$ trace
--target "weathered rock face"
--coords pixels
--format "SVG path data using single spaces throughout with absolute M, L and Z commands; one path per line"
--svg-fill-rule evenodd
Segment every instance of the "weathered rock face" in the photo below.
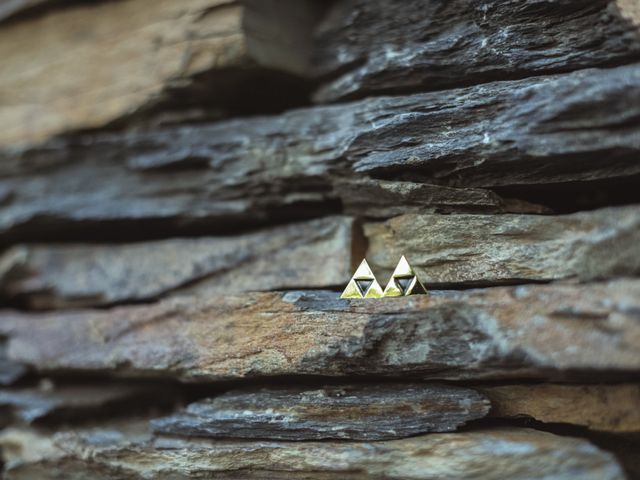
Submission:
M 640 58 L 640 15 L 629 0 L 582 2 L 571 0 L 545 6 L 525 0 L 468 5 L 464 0 L 443 4 L 418 0 L 392 3 L 356 0 L 337 2 L 330 7 L 320 1 L 274 1 L 190 0 L 177 6 L 172 1 L 131 0 L 84 5 L 64 1 L 50 2 L 45 14 L 5 24 L 0 32 L 4 73 L 0 91 L 9 100 L 0 111 L 0 118 L 7 127 L 0 134 L 0 145 L 34 143 L 58 134 L 117 124 L 134 115 L 156 111 L 160 122 L 186 122 L 221 116 L 258 102 L 267 109 L 275 96 L 282 106 L 294 104 L 306 94 L 303 83 L 287 77 L 286 72 L 324 83 L 315 97 L 322 101 L 400 91 L 431 90 L 496 80 L 617 64 Z M 0 20 L 48 2 L 41 0 L 11 0 L 0 6 Z
M 640 128 L 635 120 L 640 114 L 640 66 L 630 66 L 509 82 L 498 82 L 469 88 L 409 96 L 372 99 L 356 103 L 296 110 L 278 116 L 228 121 L 208 125 L 160 130 L 149 133 L 115 134 L 56 141 L 36 149 L 3 151 L 0 172 L 0 232 L 19 238 L 46 226 L 48 232 L 100 225 L 142 229 L 156 226 L 179 228 L 204 223 L 209 231 L 231 230 L 239 225 L 324 214 L 338 208 L 333 179 L 370 174 L 400 177 L 410 171 L 412 181 L 475 187 L 612 179 L 639 173 Z
M 19 298 L 32 308 L 67 307 L 153 299 L 171 292 L 200 292 L 204 294 L 288 288 L 323 288 L 343 285 L 348 281 L 352 267 L 365 254 L 359 233 L 354 235 L 353 219 L 341 217 L 331 217 L 230 237 L 180 239 L 119 245 L 94 245 L 18 246 L 7 251 L 1 259 L 0 291 L 8 298 Z M 407 255 L 424 283 L 432 286 L 453 285 L 490 285 L 502 282 L 542 281 L 575 278 L 584 281 L 640 273 L 637 246 L 640 241 L 640 210 L 636 207 L 619 207 L 560 216 L 508 215 L 404 215 L 382 223 L 366 224 L 365 231 L 369 246 L 367 256 L 381 282 L 385 282 L 402 254 Z
M 325 84 L 316 95 L 317 100 L 326 101 L 375 94 L 413 90 L 429 90 L 483 82 L 490 80 L 521 77 L 595 66 L 605 66 L 640 58 L 640 14 L 633 2 L 623 0 L 586 2 L 575 0 L 542 3 L 528 0 L 492 1 L 477 3 L 461 0 L 453 1 L 351 0 L 337 2 L 319 28 L 315 56 L 316 68 L 326 72 L 337 72 L 335 78 Z
M 359 479 L 614 480 L 640 477 L 640 189 L 640 3 L 636 0 L 185 0 L 0 0 L 0 447 L 0 477 L 15 480 Z M 357 264 L 366 256 L 383 287 L 400 256 L 406 255 L 430 294 L 357 301 L 337 298 Z
M 350 278 L 352 267 L 361 258 L 352 258 L 354 224 L 352 219 L 345 217 L 328 217 L 322 219 L 283 226 L 235 236 L 177 239 L 129 244 L 77 245 L 26 245 L 15 247 L 6 252 L 0 262 L 0 291 L 8 298 L 19 298 L 31 308 L 46 308 L 108 304 L 117 302 L 149 300 L 174 291 L 188 291 L 206 295 L 218 292 L 234 292 L 291 288 L 325 288 L 345 284 Z
M 430 432 L 453 431 L 468 421 L 483 417 L 489 410 L 489 403 L 482 395 L 471 389 L 442 385 L 385 383 L 378 385 L 342 385 L 317 388 L 291 388 L 233 391 L 212 399 L 206 399 L 190 404 L 185 411 L 153 422 L 154 431 L 158 433 L 191 437 L 232 438 L 256 438 L 282 440 L 316 440 L 327 439 L 376 440 L 400 438 Z
M 525 429 L 498 429 L 464 433 L 426 435 L 407 439 L 381 442 L 301 442 L 227 441 L 164 439 L 148 440 L 142 436 L 101 430 L 60 433 L 53 438 L 16 430 L 3 433 L 0 442 L 4 447 L 11 446 L 6 478 L 10 480 L 27 479 L 34 480 L 60 478 L 58 474 L 71 478 L 118 479 L 201 479 L 214 477 L 224 479 L 434 479 L 482 478 L 489 480 L 509 478 L 515 480 L 535 478 L 613 480 L 626 478 L 612 456 L 581 440 Z
M 369 243 L 367 258 L 373 270 L 385 281 L 390 275 L 400 257 L 405 254 L 426 285 L 452 285 L 469 284 L 488 285 L 504 282 L 545 281 L 572 278 L 584 281 L 619 276 L 635 276 L 640 274 L 640 258 L 637 253 L 640 242 L 640 208 L 631 206 L 556 216 L 514 215 L 403 215 L 381 223 L 365 225 L 365 234 Z
M 27 364 L 43 372 L 68 371 L 93 371 L 132 376 L 167 376 L 200 381 L 275 375 L 402 375 L 448 379 L 483 378 L 538 378 L 611 380 L 631 376 L 640 368 L 637 345 L 640 340 L 640 324 L 637 313 L 640 285 L 637 280 L 620 280 L 601 284 L 581 285 L 523 286 L 434 295 L 357 301 L 339 300 L 336 292 L 303 292 L 224 295 L 202 299 L 187 297 L 168 300 L 155 305 L 118 308 L 106 311 L 58 312 L 40 315 L 4 312 L 0 320 L 0 334 L 6 337 L 8 360 Z
M 559 423 L 585 426 L 593 430 L 621 433 L 640 433 L 640 412 L 638 408 L 640 401 L 640 385 L 634 384 L 606 385 L 577 385 L 535 384 L 533 385 L 510 385 L 487 387 L 481 387 L 480 390 L 490 398 L 492 406 L 491 415 L 502 418 L 530 418 L 547 423 Z
M 44 16 L 6 25 L 0 31 L 0 56 L 3 60 L 3 75 L 0 84 L 0 96 L 11 100 L 0 109 L 0 122 L 5 126 L 0 133 L 0 144 L 4 145 L 36 142 L 63 132 L 103 126 L 157 102 L 166 91 L 190 80 L 194 75 L 213 69 L 244 68 L 249 62 L 241 29 L 241 8 L 236 2 L 225 0 L 190 0 L 176 4 L 172 0 L 100 1 L 89 5 L 76 4 L 62 9 L 54 9 Z M 55 62 L 46 61 L 55 57 Z
M 367 178 L 346 180 L 338 180 L 334 182 L 334 190 L 341 201 L 345 212 L 369 218 L 388 218 L 409 213 L 423 214 L 430 213 L 550 213 L 549 209 L 542 206 L 519 200 L 502 198 L 490 190 L 475 188 L 456 188 L 433 184 L 402 181 L 389 181 Z

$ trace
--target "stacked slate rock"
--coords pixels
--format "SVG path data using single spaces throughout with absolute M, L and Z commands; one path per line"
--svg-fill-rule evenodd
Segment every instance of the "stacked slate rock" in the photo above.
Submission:
M 107 0 L 103 1 L 15 0 L 0 5 L 0 340 L 3 479 L 21 479 L 585 479 L 604 480 L 640 478 L 640 9 L 636 0 L 334 0 Z M 402 254 L 408 258 L 430 295 L 376 299 L 339 299 L 340 292 L 364 256 L 384 286 Z

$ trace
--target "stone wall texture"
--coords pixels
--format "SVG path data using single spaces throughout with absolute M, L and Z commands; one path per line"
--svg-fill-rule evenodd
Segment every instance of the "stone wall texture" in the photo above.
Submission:
M 5 0 L 0 8 L 0 477 L 10 480 L 202 480 L 206 479 L 381 480 L 597 480 L 640 479 L 640 4 L 635 0 L 99 0 Z M 364 257 L 384 289 L 402 255 L 409 261 L 428 294 L 390 298 L 342 299 L 339 295 Z

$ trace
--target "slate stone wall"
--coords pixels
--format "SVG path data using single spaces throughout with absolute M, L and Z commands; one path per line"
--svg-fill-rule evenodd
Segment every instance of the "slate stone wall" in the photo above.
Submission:
M 640 479 L 640 8 L 635 0 L 331 0 L 106 0 L 102 1 L 14 0 L 0 6 L 0 440 L 4 479 L 320 479 Z M 339 293 L 365 255 L 383 287 L 402 254 L 408 258 L 430 295 L 372 300 L 342 300 Z

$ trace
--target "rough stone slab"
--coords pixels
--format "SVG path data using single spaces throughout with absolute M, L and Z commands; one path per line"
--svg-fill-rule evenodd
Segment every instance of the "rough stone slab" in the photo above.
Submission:
M 347 217 L 328 217 L 321 219 L 282 226 L 234 236 L 175 239 L 127 244 L 82 244 L 22 245 L 11 248 L 0 259 L 0 292 L 7 298 L 18 298 L 30 308 L 53 308 L 110 304 L 117 302 L 150 300 L 175 291 L 198 292 L 202 295 L 224 292 L 297 288 L 328 288 L 348 283 L 353 266 L 361 258 L 352 258 L 354 220 Z
M 48 422 L 71 422 L 91 419 L 96 420 L 111 415 L 116 417 L 125 413 L 129 415 L 145 408 L 167 408 L 179 402 L 180 393 L 175 389 L 145 384 L 139 385 L 105 382 L 101 384 L 68 385 L 56 386 L 48 383 L 45 388 L 0 389 L 0 407 L 8 408 L 13 418 L 26 424 Z
M 259 390 L 232 391 L 214 398 L 201 400 L 191 404 L 182 412 L 153 421 L 154 432 L 189 437 L 230 438 L 258 438 L 276 440 L 315 440 L 328 439 L 377 440 L 401 438 L 429 432 L 453 431 L 467 422 L 485 416 L 489 410 L 489 401 L 473 389 L 442 385 L 382 383 L 378 385 L 340 385 L 317 388 L 266 388 Z
M 636 206 L 610 208 L 559 216 L 519 215 L 418 215 L 412 214 L 396 217 L 385 222 L 367 224 L 364 229 L 369 245 L 367 259 L 380 281 L 386 282 L 401 256 L 405 254 L 424 284 L 435 286 L 467 284 L 488 285 L 504 282 L 543 281 L 563 279 L 577 279 L 581 281 L 640 274 L 640 259 L 638 255 L 640 240 L 640 208 Z
M 334 191 L 341 200 L 345 213 L 359 215 L 368 218 L 387 218 L 410 213 L 422 214 L 429 213 L 447 214 L 452 213 L 551 213 L 548 208 L 520 200 L 503 198 L 490 190 L 474 188 L 454 188 L 440 185 L 403 181 L 389 181 L 367 178 L 355 178 L 348 180 L 337 180 L 334 185 Z
M 182 228 L 198 223 L 212 230 L 295 217 L 307 217 L 339 208 L 334 187 L 335 179 L 361 178 L 362 174 L 391 175 L 404 181 L 466 187 L 482 187 L 614 179 L 640 173 L 640 122 L 640 67 L 636 65 L 605 70 L 581 71 L 563 75 L 487 84 L 461 89 L 402 97 L 384 97 L 335 106 L 299 109 L 276 116 L 257 117 L 186 127 L 161 129 L 146 133 L 108 134 L 53 141 L 34 149 L 4 149 L 0 155 L 0 232 L 16 235 L 74 227 L 86 229 L 100 224 L 107 232 L 129 230 Z
M 208 69 L 242 67 L 247 61 L 241 28 L 241 6 L 230 0 L 190 0 L 177 4 L 169 0 L 100 1 L 91 5 L 78 4 L 59 9 L 51 9 L 44 15 L 5 25 L 0 30 L 0 56 L 3 60 L 3 75 L 0 84 L 0 95 L 7 100 L 0 110 L 0 120 L 5 127 L 0 134 L 0 144 L 5 145 L 37 142 L 62 132 L 104 126 L 121 117 L 157 101 L 170 86 L 189 81 L 191 77 Z
M 640 341 L 640 280 L 619 280 L 606 283 L 579 285 L 530 285 L 377 300 L 340 300 L 337 292 L 314 291 L 255 293 L 169 299 L 157 304 L 98 311 L 71 311 L 40 314 L 4 311 L 0 316 L 0 335 L 7 338 L 7 358 L 45 372 L 67 371 L 102 372 L 126 376 L 162 376 L 194 381 L 204 381 L 280 375 L 379 375 L 450 379 L 486 379 L 525 378 L 600 381 L 618 381 L 640 373 L 640 354 L 637 347 Z
M 323 86 L 316 95 L 317 100 L 328 101 L 380 93 L 439 89 L 500 79 L 521 77 L 622 63 L 640 58 L 640 10 L 633 0 L 595 1 L 567 0 L 548 2 L 525 0 L 470 2 L 466 0 L 447 1 L 401 0 L 348 0 L 336 3 L 317 30 L 315 49 L 315 68 L 325 73 L 335 72 L 334 77 Z
M 534 384 L 532 385 L 510 385 L 490 387 L 481 387 L 480 391 L 489 397 L 492 405 L 491 416 L 503 418 L 530 418 L 547 423 L 562 423 L 585 426 L 596 431 L 619 433 L 640 433 L 640 385 L 634 384 L 569 385 L 549 384 Z
M 189 439 L 146 439 L 141 435 L 104 430 L 66 432 L 49 437 L 34 432 L 11 429 L 1 433 L 0 444 L 8 451 L 6 480 L 69 478 L 91 478 L 97 480 L 139 480 L 151 478 L 161 480 L 217 478 L 222 479 L 361 479 L 443 479 L 480 478 L 488 480 L 529 480 L 535 478 L 602 480 L 623 480 L 625 476 L 611 453 L 602 451 L 584 440 L 525 429 L 500 429 L 461 433 L 434 434 L 399 440 L 376 442 L 330 442 L 220 441 Z
M 637 65 L 605 70 L 583 70 L 570 74 L 491 83 L 465 88 L 404 97 L 369 99 L 354 105 L 368 105 L 369 128 L 359 132 L 350 144 L 346 154 L 352 168 L 358 172 L 456 186 L 481 187 L 595 180 L 638 174 L 637 152 L 640 147 L 640 128 L 637 120 L 640 112 L 640 69 Z
M 141 0 L 86 2 L 63 0 L 3 0 L 0 5 L 0 22 L 8 18 L 16 20 L 0 25 L 0 54 L 3 61 L 3 76 L 0 80 L 0 120 L 4 127 L 0 133 L 0 145 L 28 145 L 59 135 L 99 128 L 130 126 L 145 128 L 160 124 L 192 123 L 238 115 L 279 111 L 307 102 L 312 81 L 293 75 L 308 70 L 312 26 L 322 14 L 322 3 L 309 0 L 274 0 L 271 8 L 265 8 L 266 0 L 256 12 L 249 1 L 223 0 L 188 0 L 176 3 L 171 0 Z
M 286 104 L 282 91 L 300 98 L 306 92 L 294 92 L 296 82 L 285 80 L 284 71 L 316 80 L 331 79 L 316 96 L 320 101 L 388 92 L 428 90 L 598 66 L 610 66 L 640 59 L 640 15 L 632 0 L 586 2 L 566 0 L 541 5 L 530 0 L 493 1 L 473 6 L 464 0 L 444 4 L 420 1 L 387 3 L 355 0 L 337 2 L 326 14 L 327 2 L 304 0 L 189 0 L 178 5 L 169 0 L 104 1 L 90 4 L 47 0 L 5 0 L 0 7 L 0 21 L 43 4 L 44 13 L 2 25 L 0 38 L 3 73 L 0 90 L 5 100 L 0 115 L 5 127 L 0 134 L 0 145 L 32 143 L 66 132 L 121 124 L 124 118 L 151 112 L 162 104 L 161 122 L 185 122 L 223 116 L 226 109 L 243 109 L 252 102 L 269 111 L 274 96 Z M 270 89 L 275 78 L 282 82 L 267 95 L 252 96 L 257 91 Z

